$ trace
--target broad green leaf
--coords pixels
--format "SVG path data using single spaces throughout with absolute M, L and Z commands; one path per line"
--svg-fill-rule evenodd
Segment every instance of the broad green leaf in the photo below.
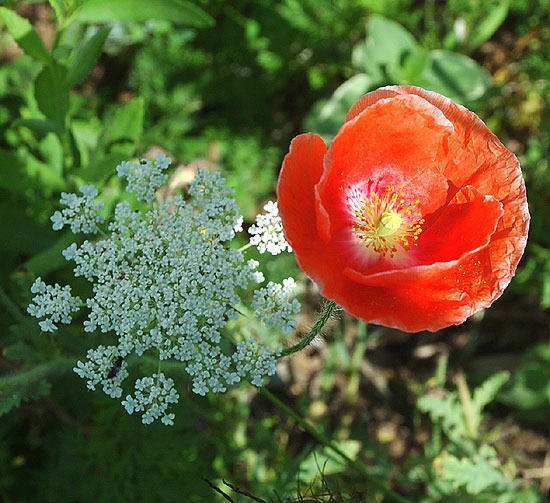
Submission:
M 354 65 L 358 66 L 361 65 L 366 73 L 374 78 L 378 78 L 380 74 L 390 80 L 395 79 L 395 74 L 409 55 L 415 52 L 419 49 L 414 37 L 404 28 L 396 22 L 387 19 L 379 15 L 373 15 L 368 19 L 367 30 L 367 38 L 365 44 L 364 51 L 358 50 L 355 54 L 355 58 Z M 359 57 L 365 58 L 362 62 L 358 61 Z
M 78 171 L 78 176 L 88 183 L 98 183 L 112 176 L 116 173 L 116 167 L 123 161 L 128 160 L 129 156 L 124 153 L 113 153 L 93 159 L 88 165 Z
M 442 94 L 457 102 L 466 102 L 481 98 L 491 83 L 491 76 L 472 59 L 464 55 L 445 50 L 434 50 L 429 53 L 430 60 L 423 74 L 419 76 L 418 85 Z
M 95 0 L 89 0 L 75 13 L 76 21 L 87 23 L 103 23 L 112 21 L 123 20 L 146 21 L 152 19 L 160 19 L 197 27 L 208 27 L 214 24 L 213 18 L 191 2 L 180 0 Z
M 5 7 L 0 7 L 0 17 L 4 22 L 10 34 L 25 53 L 35 59 L 48 63 L 50 62 L 50 56 L 42 41 L 33 27 L 28 20 L 20 16 L 15 12 Z
M 59 149 L 56 148 L 57 152 L 52 152 L 51 159 L 47 164 L 38 159 L 32 155 L 28 155 L 26 159 L 26 165 L 25 167 L 28 177 L 41 185 L 43 189 L 54 190 L 65 190 L 67 187 L 67 182 L 61 175 L 59 171 Z M 54 143 L 50 140 L 47 140 L 45 144 L 40 145 L 42 151 L 48 148 L 48 146 L 53 150 Z
M 330 142 L 344 122 L 347 113 L 352 105 L 364 94 L 373 88 L 373 81 L 370 76 L 361 73 L 352 77 L 338 87 L 334 93 L 328 100 L 318 103 L 308 117 L 305 124 L 307 130 L 313 131 L 323 137 L 325 141 Z
M 93 35 L 82 43 L 77 50 L 75 55 L 70 64 L 64 83 L 67 88 L 71 88 L 83 80 L 90 72 L 97 62 L 102 51 L 103 45 L 110 31 L 110 28 L 106 27 L 100 29 Z
M 65 70 L 56 64 L 45 66 L 37 77 L 34 83 L 35 89 L 35 98 L 41 112 L 49 119 L 59 125 L 60 129 L 64 127 L 66 114 L 68 109 L 69 93 L 67 88 L 63 84 Z
M 472 31 L 467 44 L 470 51 L 477 49 L 480 45 L 491 37 L 502 24 L 505 20 L 508 14 L 509 8 L 509 0 L 499 0 L 496 4 L 493 2 L 492 8 L 486 16 L 482 18 L 480 22 L 476 25 Z
M 58 123 L 47 119 L 17 119 L 11 124 L 15 127 L 27 127 L 32 131 L 38 136 L 42 136 L 46 134 L 51 132 L 56 133 L 60 133 L 61 129 Z

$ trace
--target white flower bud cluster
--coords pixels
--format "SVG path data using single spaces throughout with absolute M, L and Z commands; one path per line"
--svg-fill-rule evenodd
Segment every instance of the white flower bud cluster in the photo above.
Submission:
M 99 384 L 110 397 L 122 397 L 122 380 L 128 375 L 126 357 L 132 354 L 140 356 L 147 352 L 159 358 L 159 368 L 163 360 L 171 359 L 181 361 L 191 378 L 193 392 L 203 395 L 209 392 L 225 392 L 228 387 L 246 379 L 259 387 L 264 377 L 273 374 L 280 348 L 273 349 L 253 339 L 244 339 L 242 334 L 230 334 L 226 323 L 237 318 L 241 295 L 250 285 L 264 280 L 255 260 L 245 260 L 243 252 L 228 246 L 243 225 L 235 200 L 220 173 L 199 170 L 185 198 L 177 195 L 173 200 L 143 212 L 133 211 L 129 203 L 124 201 L 117 204 L 107 229 L 109 233 L 106 238 L 93 241 L 86 240 L 79 246 L 74 243 L 63 252 L 65 259 L 75 262 L 74 275 L 86 278 L 92 285 L 92 296 L 85 300 L 89 313 L 83 329 L 88 332 L 114 333 L 117 338 L 117 344 L 88 351 L 86 362 L 78 362 L 74 370 L 92 390 Z M 166 412 L 168 406 L 179 399 L 173 381 L 160 372 L 152 376 L 136 380 L 134 396 L 128 395 L 123 403 L 128 413 L 141 412 L 143 422 L 147 424 L 158 418 L 165 424 L 172 424 L 173 415 Z M 282 285 L 271 284 L 254 297 L 254 308 L 269 328 L 279 327 L 286 333 L 293 327 L 292 315 L 300 308 L 298 302 L 288 296 L 295 285 L 286 280 Z M 125 163 L 118 172 L 128 177 L 131 188 L 143 200 L 153 199 L 153 177 L 140 177 Z M 164 169 L 165 159 L 157 157 L 154 169 Z M 39 313 L 41 308 L 34 306 L 33 312 Z
M 123 359 L 117 346 L 103 346 L 101 345 L 94 349 L 87 350 L 87 363 L 77 362 L 77 366 L 72 370 L 82 378 L 87 379 L 87 387 L 91 390 L 95 390 L 97 385 L 101 384 L 104 392 L 109 396 L 113 398 L 120 398 L 122 394 L 121 384 L 126 377 L 128 377 L 127 364 Z
M 93 202 L 99 193 L 93 185 L 84 185 L 78 189 L 82 193 L 82 197 L 75 194 L 62 192 L 60 202 L 65 208 L 61 211 L 55 211 L 50 219 L 53 223 L 53 230 L 61 230 L 65 225 L 69 225 L 73 233 L 96 233 L 98 230 L 97 224 L 105 222 L 105 217 L 98 213 L 104 209 L 103 203 Z
M 162 372 L 149 377 L 145 377 L 137 380 L 135 384 L 135 397 L 128 395 L 122 403 L 128 413 L 139 412 L 143 412 L 141 421 L 145 424 L 150 424 L 156 419 L 161 418 L 161 422 L 166 425 L 174 425 L 175 413 L 166 413 L 168 405 L 177 403 L 179 399 L 179 395 L 174 387 L 174 382 L 171 378 L 167 378 Z
M 77 312 L 82 306 L 81 298 L 71 295 L 71 287 L 67 285 L 62 288 L 59 284 L 51 285 L 46 285 L 39 276 L 31 287 L 31 293 L 36 294 L 33 298 L 31 304 L 27 307 L 27 311 L 30 315 L 39 318 L 46 318 L 38 323 L 43 332 L 53 332 L 58 329 L 55 323 L 60 323 L 70 324 L 72 320 L 72 313 Z
M 294 330 L 296 323 L 292 316 L 300 311 L 300 304 L 295 298 L 297 286 L 294 278 L 286 278 L 281 284 L 269 282 L 266 287 L 255 290 L 253 296 L 253 300 L 251 306 L 255 313 L 256 318 L 264 323 L 269 328 L 274 328 L 279 327 L 283 333 L 289 333 Z
M 158 154 L 153 161 L 142 159 L 138 164 L 126 161 L 117 166 L 117 173 L 119 177 L 126 177 L 128 183 L 127 188 L 128 192 L 134 193 L 137 199 L 148 203 L 154 201 L 155 190 L 159 188 L 165 184 L 168 178 L 164 172 L 171 163 L 170 159 L 164 154 Z
M 272 201 L 268 201 L 263 208 L 266 213 L 258 214 L 256 217 L 255 224 L 250 227 L 248 231 L 251 236 L 250 243 L 257 247 L 258 251 L 262 254 L 266 252 L 276 255 L 284 251 L 292 251 L 291 247 L 285 239 L 283 232 L 282 222 L 280 218 L 277 204 Z

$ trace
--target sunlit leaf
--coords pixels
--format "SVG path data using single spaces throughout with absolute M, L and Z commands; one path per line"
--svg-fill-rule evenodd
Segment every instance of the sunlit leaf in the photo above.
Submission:
M 430 90 L 443 94 L 451 99 L 462 103 L 480 98 L 491 84 L 491 77 L 483 68 L 470 58 L 461 54 L 445 50 L 434 50 L 429 53 L 430 60 L 425 70 L 416 84 Z
M 66 87 L 71 88 L 83 80 L 90 72 L 99 58 L 105 41 L 111 29 L 106 27 L 100 29 L 80 46 L 70 64 L 64 83 Z
M 481 19 L 472 30 L 467 44 L 469 49 L 473 51 L 477 48 L 484 42 L 490 38 L 502 24 L 508 15 L 509 7 L 509 0 L 501 0 L 492 6 L 486 16 Z
M 153 1 L 147 0 L 89 0 L 75 14 L 76 20 L 86 23 L 103 23 L 118 20 L 146 21 L 152 19 L 160 19 L 197 27 L 213 26 L 213 19 L 201 9 L 190 2 L 182 0 L 157 0 Z
M 15 12 L 5 7 L 0 7 L 0 17 L 4 22 L 10 34 L 21 48 L 27 54 L 35 59 L 48 63 L 50 60 L 50 56 L 41 39 L 29 21 L 19 15 Z

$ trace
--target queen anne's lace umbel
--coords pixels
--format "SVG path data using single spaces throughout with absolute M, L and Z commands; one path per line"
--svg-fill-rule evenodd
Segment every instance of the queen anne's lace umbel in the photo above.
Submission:
M 187 199 L 180 196 L 143 212 L 133 210 L 129 203 L 124 201 L 117 204 L 107 228 L 107 237 L 94 241 L 86 240 L 79 246 L 74 243 L 63 252 L 64 258 L 74 262 L 74 275 L 86 278 L 92 285 L 93 294 L 84 302 L 90 311 L 83 329 L 88 332 L 115 333 L 118 344 L 88 351 L 88 362 L 78 362 L 74 372 L 87 380 L 90 390 L 99 385 L 112 397 L 122 397 L 122 381 L 127 375 L 126 358 L 130 355 L 154 354 L 161 361 L 169 359 L 181 361 L 191 378 L 193 392 L 203 395 L 209 392 L 224 392 L 228 387 L 246 378 L 259 387 L 264 376 L 273 375 L 280 348 L 272 348 L 256 340 L 242 340 L 227 333 L 226 323 L 237 318 L 242 291 L 263 280 L 256 261 L 246 260 L 242 252 L 228 245 L 242 228 L 242 220 L 232 193 L 219 172 L 199 171 L 189 189 Z M 142 412 L 142 422 L 149 423 L 160 417 L 165 424 L 172 424 L 173 414 L 166 412 L 168 405 L 177 402 L 178 396 L 172 380 L 158 373 L 136 381 L 134 396 L 127 395 L 123 403 L 128 412 Z M 257 318 L 269 327 L 287 332 L 293 328 L 292 316 L 299 308 L 297 301 L 288 297 L 290 285 L 280 286 L 270 283 L 265 291 L 255 295 L 253 305 Z M 161 172 L 168 164 L 164 155 L 154 161 L 156 172 L 149 177 L 144 171 L 151 163 L 131 166 L 126 162 L 116 170 L 121 174 L 132 178 L 128 188 L 143 200 L 152 201 L 152 189 L 165 180 Z M 36 316 L 48 314 L 47 310 L 34 305 L 32 314 Z M 46 286 L 41 283 L 38 292 L 43 296 Z M 279 296 L 275 299 L 268 298 L 271 290 Z M 59 316 L 52 321 L 71 321 Z M 33 304 L 39 304 L 36 296 Z

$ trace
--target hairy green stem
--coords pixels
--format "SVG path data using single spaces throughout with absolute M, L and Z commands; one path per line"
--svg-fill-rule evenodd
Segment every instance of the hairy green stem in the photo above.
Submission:
M 317 429 L 273 394 L 267 388 L 263 387 L 259 389 L 260 393 L 273 403 L 278 408 L 292 418 L 318 441 L 323 445 L 338 455 L 348 466 L 356 471 L 364 477 L 371 484 L 398 503 L 411 503 L 410 501 L 391 489 L 387 487 L 374 476 L 370 474 L 364 465 L 352 459 L 347 455 L 338 447 L 324 434 Z
M 288 356 L 305 348 L 316 337 L 332 315 L 336 308 L 336 303 L 333 301 L 327 301 L 319 318 L 311 330 L 300 342 L 293 346 L 284 349 L 281 354 L 281 357 Z

